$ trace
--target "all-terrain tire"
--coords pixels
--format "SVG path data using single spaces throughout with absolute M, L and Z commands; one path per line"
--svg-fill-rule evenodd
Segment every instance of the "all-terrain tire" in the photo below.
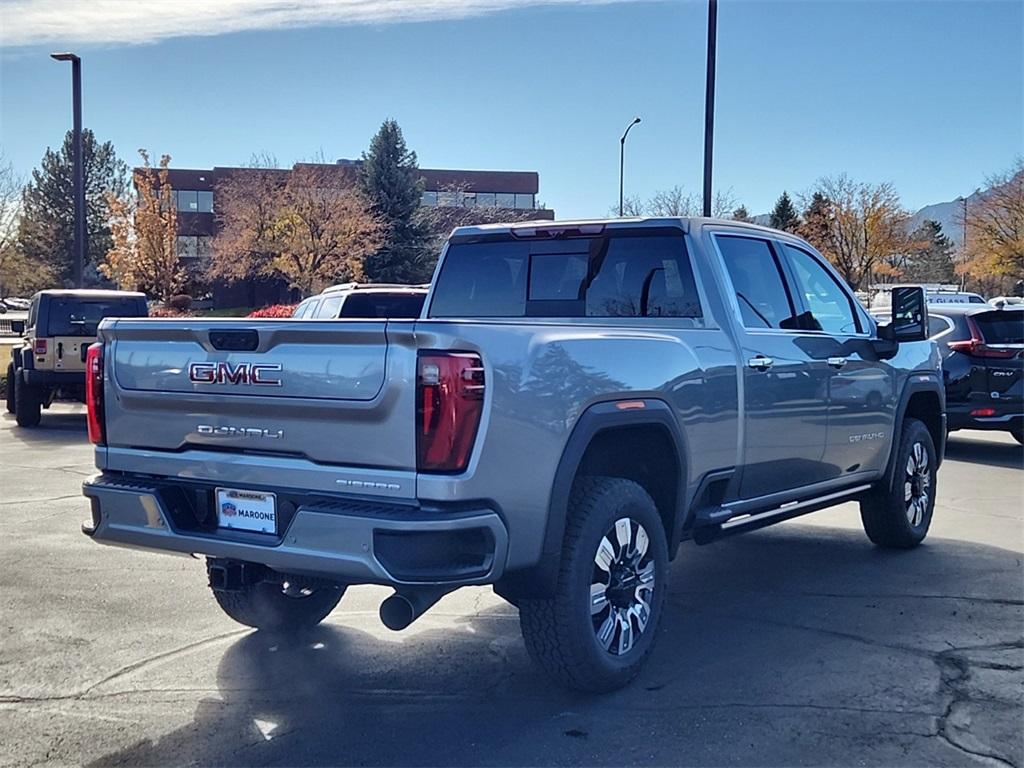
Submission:
M 881 548 L 913 548 L 922 542 L 927 534 L 933 514 L 936 492 L 937 457 L 932 437 L 923 422 L 909 417 L 903 422 L 899 443 L 896 447 L 894 475 L 891 487 L 881 483 L 860 500 L 860 509 L 863 526 L 870 540 Z
M 15 369 L 13 363 L 10 363 L 7 368 L 5 393 L 6 397 L 6 408 L 8 413 L 14 414 L 16 410 L 15 381 Z
M 26 384 L 23 377 L 19 376 L 15 378 L 14 393 L 14 403 L 16 422 L 20 427 L 29 428 L 37 426 L 41 419 L 41 401 L 37 394 L 32 387 Z
M 589 692 L 607 692 L 626 686 L 638 673 L 653 648 L 667 593 L 668 549 L 663 522 L 652 499 L 640 485 L 624 478 L 582 477 L 573 484 L 555 594 L 549 598 L 520 600 L 520 623 L 527 650 L 535 662 L 564 687 Z M 617 588 L 616 599 L 624 601 L 635 581 L 621 581 L 608 569 L 608 591 L 602 611 L 593 610 L 600 600 L 593 596 L 604 571 L 598 569 L 606 541 L 621 554 L 643 550 L 633 569 L 650 579 L 651 590 L 636 586 L 634 597 L 645 597 L 646 610 L 638 604 L 629 609 L 643 612 L 647 622 L 640 626 L 640 613 L 627 617 L 629 646 L 623 653 L 624 625 L 615 623 L 615 610 L 627 611 L 611 600 L 611 583 L 627 585 Z M 630 530 L 623 545 L 618 526 L 624 519 L 630 521 Z M 612 626 L 610 639 L 604 631 L 611 620 Z M 610 649 L 598 637 L 609 639 Z M 645 534 L 647 542 L 645 547 L 640 543 Z
M 231 618 L 241 624 L 270 632 L 296 632 L 316 626 L 337 606 L 345 591 L 344 587 L 320 586 L 309 590 L 309 594 L 293 596 L 285 593 L 280 584 L 265 582 L 245 587 L 238 591 L 211 590 L 221 609 Z

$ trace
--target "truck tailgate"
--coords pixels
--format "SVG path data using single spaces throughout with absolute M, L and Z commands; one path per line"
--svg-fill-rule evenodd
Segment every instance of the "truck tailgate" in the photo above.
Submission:
M 386 321 L 229 321 L 177 320 L 117 320 L 101 328 L 101 338 L 107 345 L 107 446 L 177 452 L 197 449 L 298 458 L 318 463 L 412 470 L 415 466 L 414 424 L 415 420 L 414 380 L 415 351 L 409 344 L 389 344 Z

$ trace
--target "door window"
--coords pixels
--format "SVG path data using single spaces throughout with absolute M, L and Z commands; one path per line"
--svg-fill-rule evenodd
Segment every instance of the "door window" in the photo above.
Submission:
M 768 242 L 764 240 L 744 237 L 718 236 L 717 243 L 730 276 L 744 326 L 753 329 L 795 329 L 794 309 L 782 276 L 781 270 Z
M 827 270 L 812 256 L 804 250 L 783 243 L 782 248 L 791 265 L 796 287 L 811 317 L 810 322 L 804 321 L 805 329 L 822 331 L 832 334 L 856 334 L 860 329 L 851 299 Z
M 323 318 L 332 319 L 337 319 L 343 298 L 342 296 L 332 296 L 324 299 L 314 316 L 319 319 Z

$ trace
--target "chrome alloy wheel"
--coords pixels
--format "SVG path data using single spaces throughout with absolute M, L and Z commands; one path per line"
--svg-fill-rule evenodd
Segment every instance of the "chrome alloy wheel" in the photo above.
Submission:
M 590 596 L 591 616 L 596 637 L 599 645 L 612 655 L 621 656 L 629 652 L 646 629 L 651 617 L 651 604 L 655 581 L 655 564 L 649 548 L 649 538 L 644 526 L 630 518 L 619 518 L 600 540 L 595 556 Z
M 927 451 L 922 443 L 916 442 L 912 447 L 905 470 L 904 491 L 904 498 L 906 506 L 906 516 L 911 525 L 916 527 L 921 523 L 926 513 L 929 503 L 931 487 L 931 478 L 929 457 Z

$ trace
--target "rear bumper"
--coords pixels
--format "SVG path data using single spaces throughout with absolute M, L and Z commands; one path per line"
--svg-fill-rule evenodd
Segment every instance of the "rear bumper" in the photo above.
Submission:
M 1024 421 L 1024 406 L 1019 402 L 1006 403 L 995 400 L 988 400 L 984 402 L 959 403 L 947 404 L 947 422 L 949 430 L 969 429 L 1009 431 L 1013 429 L 1019 429 Z M 972 415 L 972 412 L 982 408 L 991 409 L 995 412 L 990 415 L 984 416 Z
M 41 371 L 33 369 L 24 369 L 23 374 L 25 383 L 31 386 L 85 386 L 85 376 L 84 371 Z
M 279 537 L 224 530 L 182 530 L 174 511 L 168 509 L 168 495 L 155 483 L 101 474 L 83 483 L 83 492 L 92 505 L 92 520 L 82 525 L 83 532 L 99 543 L 181 554 L 191 554 L 258 563 L 284 573 L 308 575 L 351 584 L 376 583 L 390 585 L 441 584 L 454 586 L 491 583 L 501 577 L 507 559 L 508 532 L 500 516 L 492 509 L 427 510 L 414 506 L 323 499 L 298 504 Z

